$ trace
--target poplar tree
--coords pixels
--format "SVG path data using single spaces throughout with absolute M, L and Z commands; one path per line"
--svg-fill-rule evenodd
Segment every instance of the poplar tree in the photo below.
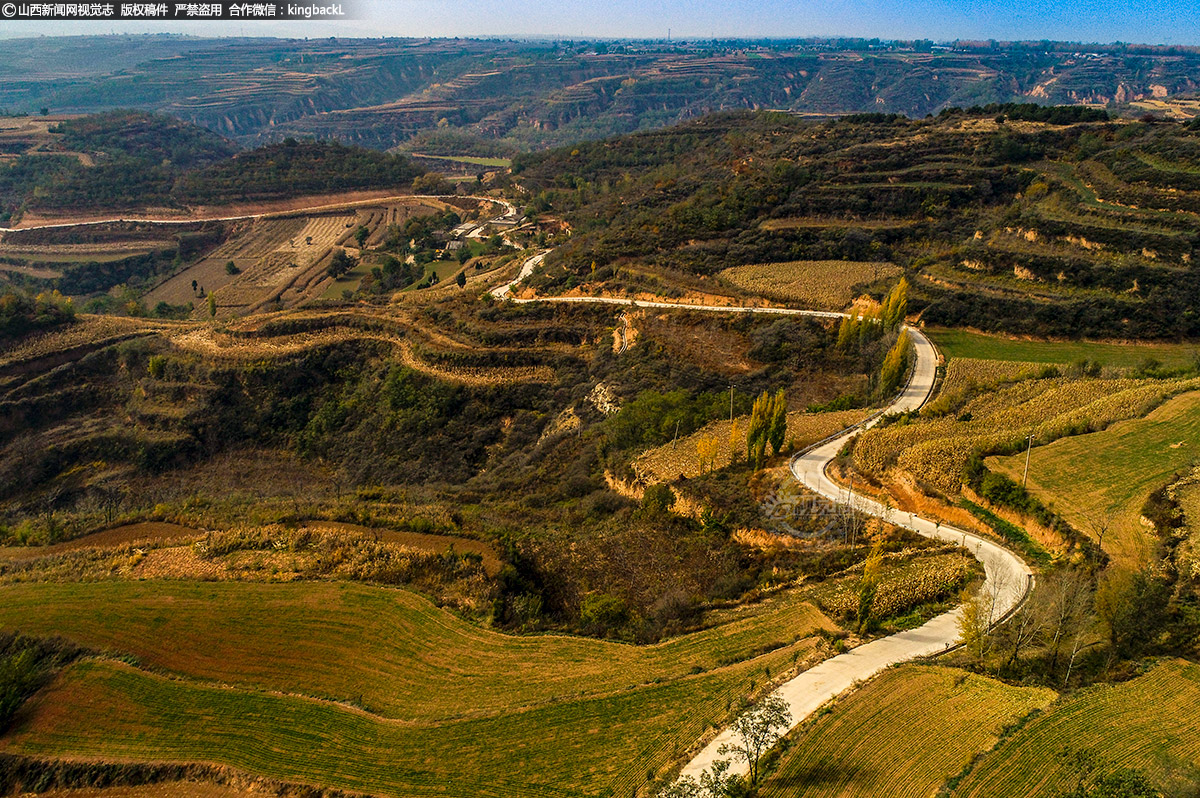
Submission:
M 771 400 L 771 413 L 767 435 L 773 454 L 778 455 L 782 448 L 785 440 L 787 428 L 787 400 L 784 392 L 781 388 Z

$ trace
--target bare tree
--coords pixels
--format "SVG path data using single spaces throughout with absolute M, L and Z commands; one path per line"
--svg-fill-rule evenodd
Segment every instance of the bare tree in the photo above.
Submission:
M 1038 602 L 1031 595 L 1013 615 L 1003 627 L 1002 632 L 1003 642 L 1009 650 L 1008 658 L 1005 663 L 1006 667 L 1012 667 L 1019 660 L 1021 651 L 1033 643 L 1040 637 L 1043 627 L 1043 617 L 1039 609 Z
M 1073 569 L 1057 571 L 1040 582 L 1036 591 L 1050 658 L 1049 669 L 1052 673 L 1056 668 L 1063 644 L 1068 640 L 1072 640 L 1072 656 L 1078 653 L 1080 633 L 1087 628 L 1091 612 L 1093 591 L 1091 581 L 1085 574 Z
M 753 785 L 758 781 L 760 759 L 791 725 L 792 719 L 790 707 L 784 699 L 776 694 L 771 694 L 741 714 L 733 723 L 732 729 L 739 739 L 737 743 L 723 745 L 717 750 L 721 755 L 730 754 L 747 763 L 749 770 L 749 784 Z

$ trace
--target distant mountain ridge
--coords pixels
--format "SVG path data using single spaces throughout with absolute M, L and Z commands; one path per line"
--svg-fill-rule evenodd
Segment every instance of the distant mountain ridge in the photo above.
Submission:
M 1019 101 L 1053 104 L 1091 104 L 1135 114 L 1157 110 L 1154 103 L 1200 90 L 1200 52 L 1197 48 L 1037 43 L 958 42 L 953 44 L 843 40 L 693 43 L 363 39 L 290 40 L 135 37 L 79 37 L 0 41 L 0 108 L 15 112 L 91 112 L 134 107 L 177 116 L 250 146 L 291 136 L 330 138 L 379 149 L 397 148 L 433 154 L 504 154 L 660 127 L 723 110 L 770 109 L 820 115 L 878 111 L 921 117 L 948 107 Z

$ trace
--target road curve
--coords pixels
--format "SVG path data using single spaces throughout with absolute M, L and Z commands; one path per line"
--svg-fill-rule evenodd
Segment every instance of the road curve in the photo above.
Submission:
M 873 499 L 834 483 L 827 475 L 827 467 L 847 441 L 879 420 L 878 414 L 866 423 L 848 430 L 794 457 L 789 465 L 792 475 L 809 489 L 832 500 L 939 541 L 958 544 L 971 552 L 984 566 L 986 579 L 980 593 L 990 607 L 992 623 L 999 621 L 1022 602 L 1033 582 L 1033 573 L 1021 559 L 997 543 L 965 531 L 883 506 Z M 794 728 L 826 702 L 891 665 L 943 652 L 960 640 L 958 623 L 962 611 L 961 606 L 934 618 L 918 628 L 867 643 L 825 661 L 786 682 L 774 691 L 790 705 Z M 935 384 L 937 355 L 932 343 L 918 330 L 908 326 L 907 331 L 916 353 L 916 363 L 907 386 L 885 412 L 904 412 L 920 408 L 929 397 Z M 717 760 L 729 758 L 718 753 L 721 746 L 734 741 L 734 735 L 727 729 L 710 742 L 682 769 L 681 776 L 697 778 Z M 749 769 L 745 762 L 733 762 L 731 771 L 743 775 Z
M 906 387 L 884 411 L 795 456 L 788 465 L 793 476 L 807 488 L 831 500 L 938 541 L 956 543 L 971 552 L 985 567 L 985 581 L 980 591 L 993 623 L 1000 621 L 1023 601 L 1033 583 L 1033 571 L 1016 555 L 995 542 L 966 531 L 883 506 L 876 500 L 838 485 L 827 476 L 827 467 L 845 444 L 859 433 L 877 423 L 883 414 L 917 410 L 930 398 L 936 382 L 937 352 L 920 329 L 905 327 L 917 357 Z M 783 698 L 791 709 L 793 729 L 832 698 L 894 664 L 943 652 L 959 642 L 959 619 L 963 610 L 959 607 L 935 617 L 918 628 L 869 642 L 825 661 L 782 684 L 773 693 Z M 515 301 L 585 302 L 659 308 L 675 308 L 720 312 L 748 312 L 840 318 L 844 313 L 777 308 L 750 308 L 658 302 L 644 302 L 604 297 L 547 297 Z M 680 777 L 698 778 L 718 760 L 731 758 L 718 752 L 722 745 L 735 742 L 735 735 L 728 728 L 711 740 L 681 771 Z M 545 251 L 527 260 L 516 279 L 493 290 L 493 297 L 508 297 L 514 285 L 527 277 L 545 259 Z M 731 762 L 730 772 L 741 776 L 748 772 L 748 762 Z

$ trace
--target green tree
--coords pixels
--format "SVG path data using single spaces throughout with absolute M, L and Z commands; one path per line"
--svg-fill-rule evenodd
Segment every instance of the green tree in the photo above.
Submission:
M 878 392 L 880 396 L 890 396 L 899 388 L 908 366 L 909 344 L 907 332 L 902 331 L 885 357 L 880 369 L 880 374 L 878 384 Z
M 699 781 L 690 776 L 685 776 L 672 783 L 658 793 L 658 798 L 726 798 L 733 795 L 740 779 L 735 775 L 729 773 L 730 764 L 728 760 L 716 760 L 711 767 L 702 772 Z
M 459 271 L 455 277 L 455 281 L 457 285 L 461 288 L 465 287 L 466 283 L 466 276 L 463 271 Z
M 340 249 L 335 250 L 327 267 L 326 271 L 332 277 L 336 278 L 349 271 L 357 265 L 357 261 L 346 253 L 344 249 Z
M 230 260 L 225 265 L 225 270 L 228 275 L 235 275 L 240 273 L 242 271 L 236 265 L 234 261 Z
M 791 725 L 792 715 L 788 703 L 777 694 L 771 694 L 739 715 L 731 727 L 737 738 L 737 742 L 724 744 L 718 749 L 721 755 L 729 754 L 747 763 L 750 786 L 756 784 L 759 777 L 759 767 L 762 755 L 767 752 Z
M 365 245 L 366 241 L 370 234 L 370 232 L 366 226 L 361 225 L 355 230 L 354 237 L 360 249 L 362 249 Z
M 6 731 L 17 710 L 25 700 L 38 686 L 41 680 L 42 672 L 38 665 L 36 653 L 31 647 L 19 651 L 10 653 L 0 660 L 0 732 Z
M 784 390 L 780 389 L 772 399 L 771 412 L 767 433 L 767 437 L 771 446 L 773 454 L 778 455 L 782 448 L 786 438 L 787 426 L 787 414 L 788 406 Z
M 167 359 L 165 355 L 152 355 L 148 361 L 148 372 L 151 377 L 157 379 L 162 379 L 164 375 Z
M 1109 568 L 1100 578 L 1095 595 L 1095 611 L 1107 636 L 1113 653 L 1117 655 L 1134 657 L 1141 654 L 1157 636 L 1163 626 L 1168 595 L 1167 587 L 1159 576 L 1148 567 L 1136 571 L 1125 568 Z
M 207 299 L 207 305 L 210 318 L 215 318 L 217 310 L 217 304 L 214 293 L 209 293 Z
M 771 428 L 771 423 L 774 410 L 774 399 L 769 393 L 764 391 L 753 403 L 747 436 L 747 449 L 748 459 L 753 463 L 755 468 L 761 468 L 765 459 L 765 454 Z
M 651 513 L 660 514 L 668 512 L 676 500 L 675 493 L 667 483 L 661 482 L 650 486 L 643 492 L 642 507 Z
M 885 299 L 883 304 L 882 321 L 885 329 L 889 331 L 898 327 L 903 321 L 907 313 L 907 306 L 908 284 L 906 278 L 902 277 L 899 283 L 893 287 Z
M 837 348 L 843 351 L 847 351 L 857 346 L 859 335 L 858 329 L 859 323 L 859 318 L 856 312 L 852 311 L 850 315 L 843 317 L 839 326 L 837 342 Z
M 990 624 L 989 622 L 990 612 L 986 602 L 981 596 L 967 596 L 964 591 L 964 598 L 958 624 L 961 638 L 965 649 L 977 664 L 982 664 L 991 646 Z

